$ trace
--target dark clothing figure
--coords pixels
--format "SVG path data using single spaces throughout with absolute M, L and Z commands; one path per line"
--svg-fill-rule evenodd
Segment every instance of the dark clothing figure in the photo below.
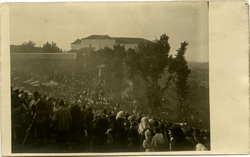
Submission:
M 86 140 L 87 144 L 87 148 L 88 146 L 90 150 L 91 141 L 92 133 L 92 123 L 94 118 L 94 114 L 92 113 L 92 109 L 90 108 L 89 107 L 88 112 L 85 116 L 84 119 L 85 127 L 87 131 L 87 138 Z
M 114 151 L 124 151 L 124 150 L 126 147 L 126 137 L 127 137 L 125 128 L 123 123 L 124 119 L 120 118 L 118 118 L 114 124 L 113 122 L 113 127 L 112 129 L 114 134 L 113 135 L 113 147 Z
M 196 142 L 190 130 L 185 130 L 185 133 L 184 131 L 186 139 L 188 143 L 190 146 L 190 150 L 191 150 L 195 151 L 196 143 Z
M 72 107 L 70 111 L 71 113 L 72 119 L 71 130 L 71 134 L 72 144 L 75 149 L 80 151 L 81 149 L 85 147 L 84 142 L 86 141 L 85 137 L 85 133 L 84 120 L 83 114 L 79 106 L 80 105 L 76 105 Z
M 32 105 L 31 108 L 31 112 L 32 118 L 36 118 L 34 119 L 33 130 L 34 131 L 36 138 L 37 136 L 38 143 L 42 145 L 44 143 L 45 137 L 46 136 L 45 133 L 46 133 L 45 131 L 46 127 L 45 123 L 46 119 L 46 114 L 48 113 L 48 109 L 46 108 L 46 104 L 42 101 L 39 99 L 35 100 L 34 100 Z
M 11 97 L 11 120 L 12 138 L 12 148 L 16 146 L 20 146 L 25 136 L 25 129 L 23 115 L 22 116 L 23 111 L 26 107 L 23 105 L 23 101 L 18 96 L 18 91 L 16 91 Z
M 191 146 L 192 147 L 188 141 L 187 141 L 185 136 L 183 132 L 179 126 L 175 125 L 174 125 L 169 128 L 170 132 L 170 143 L 169 150 L 172 151 L 186 151 L 191 150 Z
M 46 115 L 48 112 L 48 110 L 45 103 L 39 99 L 36 102 L 35 100 L 31 107 L 31 113 L 33 118 L 35 115 L 35 124 L 39 124 L 43 123 L 46 119 Z
M 92 148 L 94 148 L 93 151 L 101 152 L 105 152 L 106 150 L 106 143 L 107 135 L 106 133 L 109 127 L 109 123 L 107 118 L 103 117 L 99 118 L 95 120 L 94 120 L 92 128 L 93 133 L 92 136 L 92 144 L 93 142 Z
M 26 93 L 25 92 L 24 97 L 22 100 L 24 105 L 27 109 L 27 110 L 23 109 L 22 110 L 22 114 L 24 123 L 24 127 L 26 130 L 29 126 L 31 122 L 32 118 L 29 110 L 28 109 L 29 109 L 29 105 L 30 101 L 28 99 L 28 94 Z
M 137 125 L 135 123 L 129 128 L 128 135 L 128 151 L 135 152 L 139 151 L 140 149 L 141 141 L 140 143 L 141 139 L 140 141 L 140 136 L 137 129 Z
M 48 111 L 45 115 L 46 120 L 45 121 L 45 125 L 46 137 L 46 141 L 49 142 L 51 141 L 51 134 L 53 134 L 53 129 L 50 127 L 52 122 L 53 110 L 53 106 L 52 101 L 48 101 L 50 100 L 46 101 L 45 100 L 46 107 Z
M 99 132 L 98 132 L 101 126 L 99 124 L 99 117 L 95 116 L 97 117 L 94 117 L 94 119 L 92 123 L 92 128 L 91 133 L 92 131 L 91 142 L 91 151 L 96 152 L 97 152 L 99 148 L 98 149 L 99 143 L 98 145 L 99 139 Z
M 92 122 L 94 118 L 94 113 L 93 115 L 92 110 L 89 110 L 85 117 L 84 116 L 84 120 L 88 133 L 88 135 L 91 136 L 91 128 Z
M 22 123 L 22 110 L 21 110 L 23 102 L 21 98 L 17 96 L 19 95 L 17 94 L 13 94 L 11 98 L 11 112 L 12 124 L 15 125 L 21 125 Z

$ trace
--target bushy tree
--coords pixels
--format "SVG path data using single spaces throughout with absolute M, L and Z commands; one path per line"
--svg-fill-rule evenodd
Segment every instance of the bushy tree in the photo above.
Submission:
M 188 104 L 186 101 L 187 96 L 189 88 L 188 83 L 188 77 L 191 71 L 190 70 L 188 67 L 188 64 L 185 58 L 185 54 L 187 49 L 188 44 L 187 42 L 183 42 L 182 44 L 181 42 L 181 47 L 177 50 L 177 54 L 173 59 L 172 57 L 171 61 L 169 65 L 169 73 L 171 73 L 173 77 L 176 88 L 177 93 L 178 105 L 178 110 L 179 120 L 183 120 L 185 121 L 190 109 Z
M 44 45 L 43 43 L 42 50 L 44 53 L 61 53 L 62 51 L 63 50 L 59 48 L 56 43 L 52 42 L 53 43 L 46 42 Z
M 118 44 L 113 46 L 113 50 L 110 51 L 110 50 L 106 52 L 106 56 L 107 55 L 109 56 L 107 62 L 106 61 L 107 68 L 113 75 L 115 77 L 121 79 L 123 78 L 125 74 L 124 71 L 124 62 L 126 58 L 126 51 L 124 45 L 120 45 Z M 114 56 L 111 56 L 112 55 Z
M 30 39 L 30 41 L 22 43 L 22 46 L 33 47 L 35 47 L 36 44 L 32 41 Z
M 143 42 L 139 44 L 138 43 L 138 47 L 135 51 L 133 50 L 129 50 L 128 54 L 128 58 L 126 62 L 128 72 L 130 80 L 134 78 L 132 77 L 139 77 L 143 82 L 145 86 L 145 92 L 147 99 L 149 108 L 149 112 L 154 111 L 161 106 L 162 101 L 161 101 L 163 94 L 165 88 L 161 87 L 158 82 L 161 77 L 162 77 L 164 73 L 164 69 L 168 66 L 169 62 L 170 55 L 169 54 L 170 50 L 170 46 L 168 41 L 169 37 L 165 34 L 164 34 L 159 38 L 161 39 L 157 39 L 153 42 Z
M 29 42 L 23 42 L 20 47 L 19 52 L 22 53 L 38 53 L 38 48 L 35 47 L 36 44 L 32 41 L 27 41 Z
M 123 69 L 124 61 L 126 57 L 126 52 L 125 47 L 118 44 L 119 45 L 114 45 L 112 49 L 108 47 L 104 47 L 104 48 L 97 51 L 92 52 L 89 57 L 89 58 L 92 62 L 94 66 L 105 64 L 105 67 L 113 76 L 121 78 L 123 77 L 124 70 Z

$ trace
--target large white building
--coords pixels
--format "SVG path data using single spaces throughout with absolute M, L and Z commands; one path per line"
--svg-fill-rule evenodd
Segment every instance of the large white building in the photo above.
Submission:
M 83 48 L 93 48 L 97 50 L 99 49 L 103 49 L 105 47 L 113 48 L 113 46 L 117 44 L 124 45 L 125 49 L 133 48 L 137 47 L 138 43 L 143 42 L 149 42 L 151 41 L 141 38 L 137 38 L 119 37 L 111 37 L 107 35 L 91 35 L 89 36 L 81 39 L 77 39 L 72 43 L 71 44 L 71 49 L 73 50 L 77 50 Z

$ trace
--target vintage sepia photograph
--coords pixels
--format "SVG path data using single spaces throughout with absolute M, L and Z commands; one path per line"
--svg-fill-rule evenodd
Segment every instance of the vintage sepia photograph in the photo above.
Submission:
M 142 153 L 195 152 L 208 152 L 213 151 L 211 145 L 210 67 L 209 52 L 209 1 L 193 1 L 179 2 L 163 1 L 161 2 L 96 2 L 74 3 L 8 3 L 9 21 L 10 100 L 10 150 L 12 154 L 35 153 L 50 153 L 54 154 L 61 153 L 97 153 L 101 155 L 107 153 Z
M 209 88 L 208 39 L 208 2 L 167 2 L 153 3 L 148 2 L 144 3 L 83 3 L 61 4 L 14 4 L 9 7 L 10 29 L 11 94 L 11 101 L 12 153 L 48 153 L 89 152 L 137 152 L 172 151 L 210 151 Z

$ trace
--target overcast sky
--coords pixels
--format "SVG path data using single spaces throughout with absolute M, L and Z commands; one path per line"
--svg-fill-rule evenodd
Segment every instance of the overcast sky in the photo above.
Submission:
M 105 2 L 90 2 L 88 3 L 49 3 L 45 4 L 39 3 L 18 3 L 10 5 L 9 11 L 10 19 L 10 44 L 15 45 L 19 45 L 30 40 L 36 43 L 36 46 L 41 46 L 45 43 L 54 41 L 61 48 L 65 50 L 70 50 L 70 44 L 77 39 L 86 37 L 90 35 L 108 35 L 112 37 L 138 37 L 153 40 L 160 37 L 164 33 L 170 37 L 171 53 L 175 54 L 180 45 L 181 42 L 185 41 L 189 42 L 186 58 L 189 61 L 193 61 L 208 62 L 208 7 L 206 2 L 139 2 L 135 3 L 129 2 Z

